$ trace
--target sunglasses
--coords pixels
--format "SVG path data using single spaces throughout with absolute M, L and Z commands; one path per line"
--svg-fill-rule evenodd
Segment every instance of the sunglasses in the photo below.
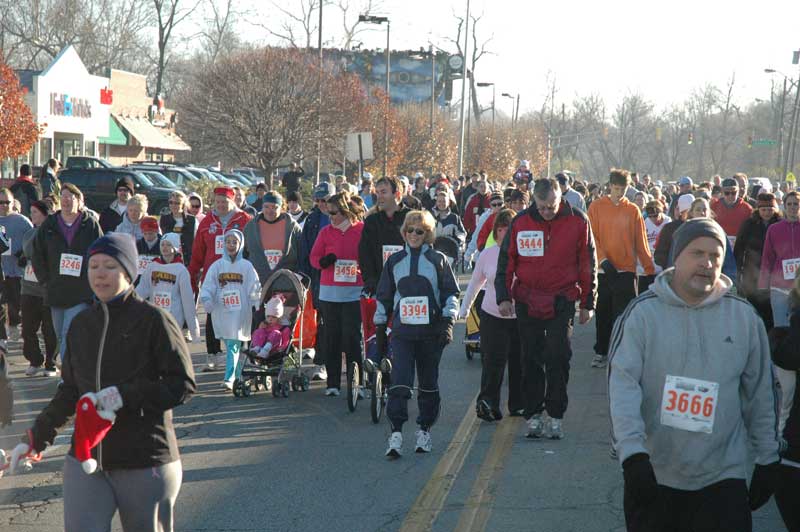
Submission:
M 423 229 L 413 228 L 410 227 L 406 229 L 406 233 L 408 234 L 412 234 L 413 233 L 419 236 L 421 236 L 425 234 L 427 232 Z
M 492 207 L 502 207 L 503 205 L 503 203 L 501 202 L 494 202 L 489 205 Z
M 183 202 L 170 200 L 168 203 L 170 205 L 181 205 L 182 203 Z M 196 206 L 192 205 L 193 208 L 199 208 L 199 205 Z
M 0 201 L 0 205 L 8 205 L 12 202 L 8 201 L 2 200 L 4 201 Z
M 200 205 L 198 204 L 192 204 L 189 206 L 193 209 L 200 209 Z
M 738 192 L 736 191 L 725 191 L 722 193 L 726 196 L 736 196 Z

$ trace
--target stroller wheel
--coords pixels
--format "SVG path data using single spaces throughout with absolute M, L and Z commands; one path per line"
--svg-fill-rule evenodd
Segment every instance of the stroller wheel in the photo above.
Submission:
M 291 390 L 294 391 L 299 391 L 300 387 L 299 376 L 296 375 L 292 377 L 291 382 Z
M 251 385 L 249 382 L 243 382 L 241 386 L 242 386 L 242 396 L 244 397 L 248 397 L 252 394 Z
M 308 376 L 304 374 L 301 378 L 301 383 L 300 390 L 304 392 L 308 391 L 310 387 L 310 382 Z
M 371 388 L 370 409 L 372 422 L 376 424 L 380 422 L 384 408 L 383 395 L 383 386 L 382 371 L 376 371 L 373 375 Z
M 267 375 L 262 378 L 264 388 L 267 392 L 273 389 L 273 386 L 272 377 L 268 375 Z
M 265 389 L 264 381 L 263 376 L 259 375 L 255 377 L 255 382 L 254 382 L 256 390 L 260 390 Z
M 360 375 L 361 371 L 358 362 L 351 362 L 347 367 L 347 402 L 349 411 L 353 413 L 356 409 L 358 398 L 358 394 L 360 382 Z
M 242 383 L 239 379 L 236 379 L 233 384 L 233 386 L 232 390 L 235 397 L 241 397 L 243 392 Z
M 280 397 L 281 393 L 281 383 L 279 382 L 272 385 L 272 393 L 273 397 Z

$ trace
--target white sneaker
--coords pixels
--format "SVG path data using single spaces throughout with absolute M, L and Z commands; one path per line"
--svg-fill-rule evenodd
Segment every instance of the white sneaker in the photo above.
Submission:
M 19 341 L 20 337 L 20 326 L 6 326 L 7 337 L 11 341 Z
M 402 440 L 403 440 L 401 432 L 392 432 L 388 440 L 388 447 L 385 455 L 390 458 L 398 458 L 402 456 Z
M 547 433 L 548 438 L 555 440 L 563 439 L 564 435 L 562 425 L 562 419 L 550 418 Z
M 416 431 L 416 445 L 415 452 L 420 453 L 427 453 L 431 452 L 432 448 L 432 442 L 430 433 L 427 431 L 421 429 Z
M 230 391 L 233 389 L 233 383 L 228 381 L 223 381 L 222 385 L 220 386 L 224 389 Z
M 42 368 L 31 365 L 25 370 L 25 375 L 29 377 L 32 377 L 37 375 L 41 370 L 41 369 Z
M 336 388 L 327 388 L 324 395 L 329 396 L 338 397 L 340 394 L 340 390 Z
M 59 369 L 55 366 L 49 367 L 45 366 L 42 371 L 43 375 L 47 377 L 58 377 L 60 374 Z
M 602 355 L 597 354 L 593 358 L 591 366 L 595 368 L 602 368 L 606 367 L 608 358 L 606 355 Z
M 202 371 L 204 372 L 208 372 L 215 371 L 216 369 L 215 359 L 215 355 L 211 354 L 207 354 L 206 357 L 206 363 Z
M 544 425 L 543 420 L 541 414 L 534 414 L 527 422 L 528 429 L 526 437 L 536 439 L 541 438 L 544 432 Z
M 327 372 L 325 366 L 317 366 L 314 371 L 312 375 L 312 381 L 323 381 L 327 380 Z

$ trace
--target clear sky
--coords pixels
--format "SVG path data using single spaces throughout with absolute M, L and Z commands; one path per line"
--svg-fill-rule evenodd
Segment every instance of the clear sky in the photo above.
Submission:
M 772 79 L 782 84 L 782 76 L 765 74 L 762 69 L 771 67 L 797 78 L 798 67 L 791 64 L 792 50 L 800 49 L 800 0 L 674 0 L 667 2 L 620 0 L 561 0 L 546 2 L 535 0 L 471 0 L 472 14 L 484 16 L 478 24 L 479 43 L 493 36 L 487 48 L 494 54 L 483 57 L 476 69 L 477 81 L 496 82 L 498 98 L 501 92 L 521 93 L 521 113 L 540 108 L 547 92 L 548 75 L 557 79 L 556 103 L 569 103 L 578 95 L 598 93 L 612 106 L 628 92 L 639 92 L 660 107 L 682 102 L 694 88 L 710 83 L 724 87 L 735 72 L 737 101 L 744 104 L 756 98 L 768 99 Z M 454 53 L 456 47 L 446 38 L 455 37 L 456 23 L 452 12 L 464 13 L 467 0 L 384 0 L 382 9 L 373 13 L 389 16 L 392 22 L 392 49 L 427 48 L 429 42 Z M 332 6 L 325 11 L 324 40 L 340 37 L 341 14 Z M 384 48 L 386 32 L 377 29 L 360 35 L 365 48 Z M 278 24 L 282 17 L 265 2 L 256 9 L 270 22 Z M 479 96 L 484 107 L 491 104 L 491 89 L 483 89 Z M 279 0 L 289 10 L 301 0 Z M 363 5 L 366 0 L 349 0 L 353 6 Z M 248 39 L 256 35 L 247 30 Z M 511 108 L 507 100 L 500 105 Z

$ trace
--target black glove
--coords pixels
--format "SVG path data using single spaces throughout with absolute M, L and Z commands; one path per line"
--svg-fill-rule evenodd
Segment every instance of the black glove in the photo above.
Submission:
M 749 501 L 750 509 L 755 511 L 768 502 L 775 490 L 779 473 L 780 462 L 776 462 L 766 465 L 755 465 L 753 472 L 749 489 Z
M 383 358 L 387 357 L 388 352 L 388 348 L 387 329 L 385 324 L 383 325 L 376 325 L 376 345 L 377 353 L 379 357 Z
M 600 264 L 600 267 L 606 275 L 616 275 L 618 272 L 616 268 L 608 259 L 604 259 Z
M 337 258 L 335 254 L 330 253 L 320 258 L 319 262 L 322 269 L 326 269 L 336 263 Z
M 364 281 L 363 292 L 367 297 L 374 297 L 376 293 L 376 283 L 372 281 L 366 282 L 368 281 Z
M 28 260 L 26 256 L 21 254 L 17 257 L 17 265 L 21 268 L 25 268 L 27 264 Z
M 4 427 L 12 423 L 13 415 L 13 398 L 12 387 L 7 376 L 7 362 L 4 352 L 0 350 L 0 427 Z
M 453 341 L 453 320 L 448 318 L 443 318 L 439 323 L 437 329 L 437 338 L 438 344 L 440 348 L 444 348 Z
M 649 457 L 646 453 L 637 453 L 627 458 L 622 464 L 623 470 L 625 489 L 638 504 L 647 504 L 655 500 L 658 495 L 658 485 Z

